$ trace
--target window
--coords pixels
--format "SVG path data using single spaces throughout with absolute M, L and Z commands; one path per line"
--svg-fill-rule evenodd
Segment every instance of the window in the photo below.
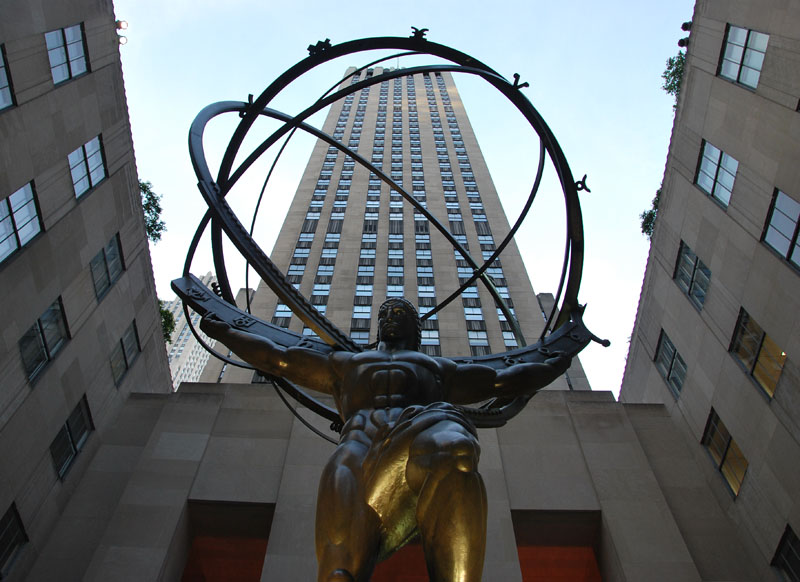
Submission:
M 719 76 L 734 82 L 739 83 L 753 89 L 757 87 L 767 47 L 769 35 L 729 25 L 718 71 Z
M 468 331 L 468 337 L 470 346 L 489 346 L 488 340 L 487 331 Z
M 507 350 L 513 349 L 519 346 L 513 331 L 503 331 L 502 333 L 504 341 L 504 344 Z
M 702 443 L 706 447 L 716 466 L 722 474 L 734 495 L 738 495 L 748 466 L 748 462 L 738 445 L 732 438 L 726 427 L 712 407 L 707 423 Z
M 686 364 L 665 332 L 662 329 L 655 360 L 655 365 L 659 372 L 666 381 L 675 397 L 679 397 L 686 374 Z
M 58 84 L 88 72 L 85 44 L 82 23 L 68 27 L 45 33 L 45 38 L 53 81 Z
M 97 136 L 68 155 L 68 159 L 76 198 L 80 196 L 95 186 L 106 177 L 106 172 L 103 153 L 100 136 Z
M 800 582 L 800 540 L 789 525 L 787 525 L 775 555 L 771 563 L 772 565 L 781 570 L 785 577 L 790 582 Z
M 113 236 L 104 248 L 100 250 L 90 263 L 90 268 L 94 284 L 96 295 L 98 299 L 102 298 L 114 283 L 118 280 L 122 273 L 124 268 L 119 243 L 119 234 Z
M 0 554 L 0 578 L 5 577 L 9 572 L 21 548 L 28 542 L 28 538 L 24 530 L 22 522 L 16 508 L 15 504 L 12 504 L 0 520 Z
M 731 348 L 731 352 L 744 367 L 750 376 L 754 379 L 770 398 L 773 397 L 778 382 L 786 359 L 786 353 L 780 348 L 775 343 L 752 318 L 743 308 L 740 314 Z
M 696 307 L 702 309 L 709 285 L 711 272 L 690 248 L 683 242 L 681 242 L 674 278 L 678 285 L 689 297 Z
M 708 142 L 704 140 L 702 153 L 695 182 L 703 190 L 719 202 L 726 208 L 729 203 L 738 165 L 737 161 Z
M 67 329 L 60 297 L 47 309 L 27 331 L 19 341 L 19 345 L 23 366 L 29 379 L 33 379 L 54 356 L 60 350 L 68 336 Z
M 371 306 L 367 305 L 354 305 L 352 315 L 352 319 L 371 319 Z
M 469 321 L 483 321 L 483 315 L 482 311 L 480 307 L 464 307 L 465 319 Z
M 22 247 L 35 237 L 41 230 L 41 224 L 38 213 L 37 201 L 34 194 L 32 182 L 30 182 L 0 202 L 0 263 L 15 251 Z
M 61 428 L 50 446 L 50 451 L 58 477 L 63 479 L 88 437 L 90 432 L 94 429 L 86 398 L 84 395 Z
M 771 211 L 762 240 L 794 265 L 800 268 L 800 242 L 798 238 L 800 219 L 800 204 L 779 190 L 776 190 Z
M 421 332 L 421 345 L 439 345 L 439 330 L 430 330 L 422 329 Z
M 0 110 L 8 108 L 15 104 L 14 99 L 13 90 L 7 64 L 4 45 L 0 45 Z M 2 567 L 2 563 L 0 563 L 0 568 Z
M 404 289 L 403 285 L 399 285 L 389 284 L 387 286 L 386 297 L 404 297 Z
M 111 368 L 115 384 L 119 384 L 138 356 L 140 349 L 138 334 L 136 327 L 135 320 L 125 331 L 111 355 Z
M 351 338 L 356 344 L 363 345 L 367 345 L 369 342 L 369 331 L 365 331 L 351 330 L 350 334 Z

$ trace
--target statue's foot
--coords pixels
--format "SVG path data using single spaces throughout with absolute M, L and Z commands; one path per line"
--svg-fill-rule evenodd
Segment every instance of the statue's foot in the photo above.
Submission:
M 328 577 L 327 582 L 355 582 L 355 580 L 351 574 L 347 570 L 343 569 L 335 569 Z

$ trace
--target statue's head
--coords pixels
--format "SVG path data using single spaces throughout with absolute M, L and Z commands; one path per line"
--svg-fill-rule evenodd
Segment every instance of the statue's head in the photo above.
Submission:
M 378 316 L 378 341 L 405 341 L 409 350 L 419 350 L 421 339 L 421 325 L 417 311 L 411 302 L 403 298 L 396 297 L 385 300 L 379 309 Z

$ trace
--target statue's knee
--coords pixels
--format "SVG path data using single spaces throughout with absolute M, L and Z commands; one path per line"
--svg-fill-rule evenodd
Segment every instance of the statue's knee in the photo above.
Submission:
M 411 460 L 431 471 L 452 470 L 467 472 L 477 471 L 479 455 L 479 446 L 476 440 L 470 435 L 457 431 L 450 430 L 437 433 L 430 438 L 426 437 L 416 440 L 411 451 Z
M 471 440 L 464 439 L 452 445 L 448 451 L 453 461 L 455 469 L 462 472 L 472 472 L 477 471 L 479 454 L 477 443 Z

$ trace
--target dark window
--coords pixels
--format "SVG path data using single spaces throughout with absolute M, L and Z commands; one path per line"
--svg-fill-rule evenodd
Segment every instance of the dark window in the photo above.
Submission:
M 489 346 L 478 345 L 474 345 L 470 344 L 470 351 L 472 356 L 479 356 L 490 355 L 491 353 Z
M 32 240 L 42 229 L 32 182 L 30 182 L 0 202 L 0 263 L 14 252 Z
M 674 278 L 680 288 L 688 295 L 690 299 L 698 308 L 702 308 L 709 287 L 711 272 L 685 242 L 681 242 Z
M 662 329 L 655 360 L 656 367 L 669 386 L 675 397 L 679 397 L 686 374 L 686 364 L 665 332 Z
M 9 574 L 15 560 L 23 546 L 28 542 L 28 538 L 24 530 L 22 522 L 16 508 L 15 504 L 12 504 L 0 520 L 0 579 L 4 578 Z
M 770 35 L 730 25 L 729 24 L 720 61 L 718 74 L 722 77 L 754 89 L 757 87 Z
M 695 183 L 702 189 L 725 207 L 729 204 L 736 174 L 738 167 L 737 161 L 708 142 L 704 141 Z
M 12 84 L 8 68 L 4 45 L 0 45 L 0 110 L 1 110 L 11 107 L 15 104 Z
M 786 259 L 796 266 L 800 268 L 800 242 L 797 235 L 800 231 L 800 204 L 779 190 L 776 190 L 771 211 L 764 232 L 763 241 L 779 253 Z
M 786 359 L 786 354 L 763 330 L 744 309 L 741 309 L 739 318 L 732 343 L 731 352 L 744 367 L 748 373 L 766 393 L 769 397 L 773 397 L 778 382 Z
M 19 341 L 19 345 L 24 369 L 30 379 L 34 378 L 62 347 L 68 337 L 67 329 L 60 297 L 48 308 L 26 332 Z
M 94 428 L 85 395 L 73 410 L 51 444 L 50 450 L 56 471 L 60 479 L 63 479 L 78 453 L 82 448 L 90 433 Z
M 441 357 L 441 346 L 437 344 L 430 344 L 428 345 L 421 345 L 419 350 L 428 355 L 434 357 Z
M 787 525 L 775 555 L 772 561 L 772 565 L 781 570 L 786 579 L 790 582 L 800 582 L 800 540 L 789 525 Z
M 84 39 L 83 24 L 77 24 L 69 27 L 47 32 L 45 36 L 53 82 L 58 84 L 88 72 L 87 53 Z
M 120 247 L 118 234 L 113 236 L 107 244 L 91 261 L 90 266 L 96 294 L 98 299 L 102 298 L 109 289 L 120 277 L 124 269 Z
M 738 445 L 732 438 L 728 430 L 713 408 L 710 413 L 702 442 L 707 449 L 716 466 L 724 477 L 734 495 L 738 495 L 748 466 L 748 462 Z
M 80 197 L 84 193 L 93 188 L 106 177 L 106 172 L 102 147 L 100 136 L 96 136 L 88 142 L 69 154 L 68 158 L 72 180 L 76 197 Z
M 140 351 L 139 340 L 135 320 L 125 331 L 111 355 L 111 366 L 115 384 L 119 384 L 138 356 Z

